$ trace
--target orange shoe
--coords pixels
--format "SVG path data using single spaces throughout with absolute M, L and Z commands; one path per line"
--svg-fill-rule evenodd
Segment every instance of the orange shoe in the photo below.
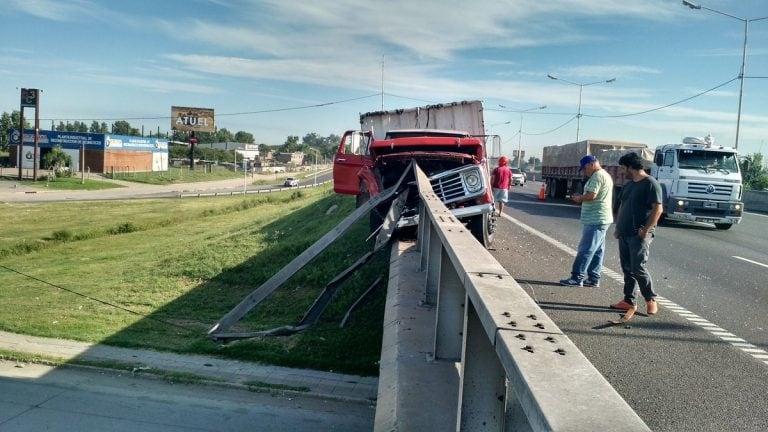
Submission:
M 631 304 L 626 301 L 622 299 L 623 300 L 609 306 L 613 309 L 625 310 L 626 311 L 636 309 L 635 305 Z
M 658 311 L 658 305 L 654 298 L 650 300 L 646 301 L 647 310 L 647 314 L 649 315 L 653 315 L 657 313 Z

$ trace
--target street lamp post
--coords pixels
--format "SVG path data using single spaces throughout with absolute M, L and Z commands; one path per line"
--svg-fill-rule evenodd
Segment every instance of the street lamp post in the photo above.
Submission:
M 574 82 L 564 79 L 556 77 L 548 73 L 547 77 L 553 80 L 557 80 L 562 81 L 569 84 L 575 85 L 579 87 L 579 99 L 577 115 L 577 123 L 576 142 L 579 142 L 580 128 L 581 109 L 582 101 L 582 95 L 583 87 L 597 84 L 606 83 L 611 83 L 616 81 L 616 78 L 612 78 L 607 80 L 603 80 L 589 83 L 578 83 Z
M 740 129 L 740 120 L 742 108 L 743 92 L 743 88 L 745 73 L 746 52 L 748 35 L 748 26 L 750 22 L 768 19 L 768 16 L 759 18 L 747 19 L 739 17 L 714 9 L 706 7 L 702 5 L 693 3 L 687 0 L 683 0 L 682 3 L 692 9 L 704 9 L 722 15 L 742 21 L 744 24 L 744 36 L 740 72 L 738 77 L 740 81 L 739 98 L 737 112 L 737 121 L 734 148 L 738 148 Z

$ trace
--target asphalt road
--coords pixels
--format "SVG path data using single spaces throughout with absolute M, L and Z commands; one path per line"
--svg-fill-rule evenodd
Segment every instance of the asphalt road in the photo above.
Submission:
M 297 431 L 354 431 L 373 430 L 374 407 L 306 397 L 289 397 L 209 386 L 186 384 L 171 384 L 158 380 L 134 377 L 129 374 L 70 368 L 53 368 L 41 365 L 25 365 L 21 367 L 12 362 L 0 361 L 0 432 L 57 431 L 171 432 L 176 431 Z
M 558 280 L 568 276 L 580 233 L 579 208 L 564 201 L 536 200 L 539 184 L 531 182 L 524 188 L 515 187 L 499 227 L 494 255 L 566 333 L 654 431 L 768 431 L 768 327 L 766 283 L 768 279 L 768 216 L 747 213 L 742 223 L 727 231 L 719 231 L 708 225 L 669 224 L 659 228 L 651 249 L 650 267 L 658 293 L 665 299 L 657 316 L 645 316 L 643 305 L 639 309 L 640 314 L 626 326 L 608 326 L 606 321 L 619 315 L 606 307 L 623 296 L 616 241 L 608 239 L 603 281 L 600 288 L 572 288 L 559 286 Z
M 221 180 L 208 182 L 183 183 L 167 185 L 152 185 L 123 181 L 103 180 L 120 184 L 125 187 L 100 190 L 49 190 L 44 188 L 21 185 L 12 180 L 0 180 L 0 202 L 38 202 L 71 201 L 128 199 L 175 198 L 182 196 L 208 195 L 219 194 L 242 194 L 244 188 L 249 194 L 262 190 L 283 188 L 283 182 L 276 180 L 274 184 L 258 185 L 251 184 L 257 180 L 273 180 L 272 175 L 258 175 L 244 179 Z M 309 186 L 332 179 L 332 172 L 324 170 L 300 180 L 300 186 Z

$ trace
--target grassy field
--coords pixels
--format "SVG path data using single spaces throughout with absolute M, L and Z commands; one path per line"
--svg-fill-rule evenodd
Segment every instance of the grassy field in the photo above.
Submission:
M 83 180 L 80 176 L 76 175 L 72 177 L 61 177 L 51 180 L 45 179 L 41 179 L 36 182 L 29 180 L 22 180 L 17 182 L 22 185 L 31 186 L 42 189 L 63 190 L 99 190 L 115 188 L 120 188 L 120 185 L 100 180 L 88 179 L 87 178 Z
M 335 195 L 328 187 L 250 197 L 227 197 L 175 200 L 146 200 L 28 204 L 0 204 L 0 217 L 7 222 L 0 236 L 0 329 L 11 332 L 177 352 L 204 354 L 272 364 L 369 375 L 378 373 L 385 287 L 381 285 L 353 315 L 346 328 L 340 329 L 337 323 L 357 297 L 379 276 L 386 276 L 388 257 L 384 251 L 347 281 L 316 327 L 291 337 L 261 338 L 218 346 L 204 335 L 220 317 L 317 239 L 334 227 L 355 206 L 352 198 Z M 366 219 L 248 314 L 232 331 L 262 330 L 297 323 L 327 282 L 372 247 L 364 242 L 368 231 Z

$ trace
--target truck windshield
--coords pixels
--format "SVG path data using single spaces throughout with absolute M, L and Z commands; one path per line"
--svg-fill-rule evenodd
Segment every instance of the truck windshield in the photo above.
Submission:
M 679 153 L 679 168 L 684 169 L 698 169 L 708 171 L 717 171 L 738 172 L 738 164 L 736 154 L 731 152 L 723 152 L 699 150 L 681 150 Z

